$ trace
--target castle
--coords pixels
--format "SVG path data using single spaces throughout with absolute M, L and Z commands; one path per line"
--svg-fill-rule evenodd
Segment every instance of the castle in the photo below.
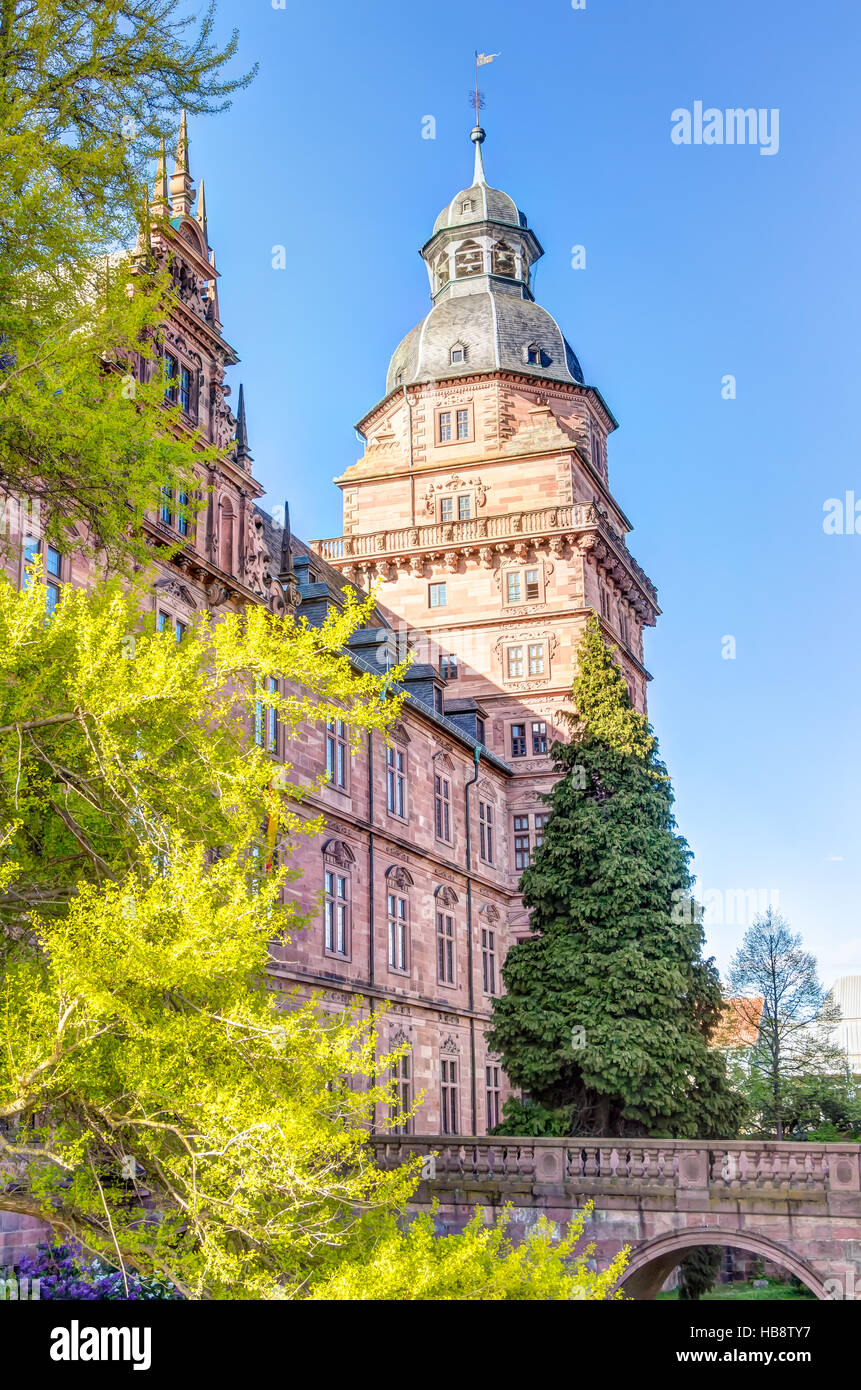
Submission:
M 336 481 L 343 492 L 343 535 L 302 543 L 257 504 L 264 490 L 254 476 L 241 386 L 234 415 L 224 374 L 238 359 L 222 333 L 214 252 L 210 249 L 203 183 L 193 188 L 184 114 L 172 176 L 160 160 L 151 206 L 152 223 L 135 251 L 170 267 L 175 293 L 161 363 L 137 362 L 139 375 L 161 370 L 186 426 L 219 448 L 218 461 L 200 471 L 208 503 L 192 523 L 168 493 L 146 526 L 157 556 L 160 541 L 184 542 L 176 560 L 160 563 L 152 599 L 159 627 L 181 635 L 202 608 L 217 615 L 256 602 L 318 623 L 349 581 L 362 590 L 381 582 L 374 621 L 350 641 L 356 664 L 381 671 L 412 649 L 403 715 L 388 740 L 369 734 L 363 754 L 352 756 L 343 726 L 314 727 L 289 744 L 274 717 L 259 720 L 256 739 L 310 787 L 326 772 L 326 784 L 303 803 L 308 815 L 325 814 L 326 834 L 299 840 L 293 861 L 304 876 L 286 889 L 314 912 L 313 925 L 277 952 L 273 978 L 286 994 L 316 995 L 333 1011 L 360 995 L 365 1009 L 385 1009 L 382 1044 L 409 1042 L 396 1078 L 405 1105 L 425 1096 L 410 1125 L 417 1134 L 484 1134 L 499 1119 L 507 1082 L 485 1038 L 506 952 L 530 927 L 516 887 L 548 819 L 542 797 L 554 780 L 549 751 L 570 698 L 575 651 L 588 615 L 595 612 L 616 651 L 636 709 L 647 709 L 642 630 L 658 619 L 657 592 L 626 548 L 630 524 L 609 490 L 607 440 L 617 423 L 549 312 L 536 302 L 530 285 L 542 245 L 511 197 L 489 185 L 484 171 L 484 130 L 475 127 L 473 180 L 441 211 L 421 252 L 429 276 L 431 308 L 393 352 L 382 397 L 359 423 L 365 454 Z M 48 606 L 61 599 L 63 585 L 89 582 L 86 560 L 44 545 Z M 23 584 L 25 563 L 43 544 L 35 533 L 26 540 L 14 579 Z

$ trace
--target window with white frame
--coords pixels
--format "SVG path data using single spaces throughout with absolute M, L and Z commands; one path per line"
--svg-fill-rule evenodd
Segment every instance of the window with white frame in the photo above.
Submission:
M 486 1127 L 488 1131 L 500 1123 L 501 1111 L 501 1104 L 500 1068 L 497 1064 L 488 1063 L 485 1068 L 486 1088 Z
M 447 602 L 446 582 L 429 583 L 428 592 L 428 604 L 429 608 L 437 608 L 446 606 Z
M 479 820 L 480 858 L 486 863 L 490 865 L 494 864 L 494 824 L 493 807 L 490 802 L 479 800 Z
M 450 1056 L 442 1056 L 441 1061 L 441 1133 L 455 1135 L 459 1133 L 458 1074 L 458 1060 Z
M 541 566 L 534 565 L 505 571 L 503 588 L 504 600 L 507 605 L 516 605 L 525 602 L 538 602 L 544 599 L 544 590 L 543 571 Z
M 533 721 L 531 726 L 532 740 L 532 750 L 533 756 L 540 756 L 547 754 L 548 740 L 547 725 L 545 721 Z
M 435 794 L 435 830 L 437 839 L 447 843 L 451 843 L 451 783 L 449 779 L 441 774 L 436 774 L 434 780 Z
M 350 881 L 348 873 L 326 867 L 324 879 L 324 947 L 327 954 L 345 958 L 349 958 L 350 936 Z
M 436 912 L 438 982 L 444 984 L 452 986 L 455 982 L 455 929 L 454 916 L 443 907 Z
M 389 813 L 403 820 L 407 819 L 406 752 L 398 746 L 390 746 L 387 751 L 387 808 Z
M 391 1073 L 395 1100 L 390 1116 L 392 1133 L 405 1135 L 412 1133 L 412 1118 L 409 1113 L 412 1107 L 412 1051 L 406 1051 L 393 1062 Z
M 484 993 L 492 996 L 497 994 L 497 976 L 495 930 L 489 927 L 481 929 L 482 955 L 482 973 Z
M 404 974 L 408 973 L 408 905 L 406 897 L 398 893 L 390 892 L 387 896 L 388 950 L 388 964 L 391 971 Z
M 524 674 L 524 647 L 520 645 L 508 647 L 506 654 L 506 672 L 508 680 L 522 678 Z
M 345 721 L 338 719 L 329 719 L 327 723 L 326 738 L 326 776 L 329 784 L 344 791 L 348 788 L 349 760 L 349 746 Z
M 545 673 L 545 644 L 543 643 L 532 643 L 528 644 L 528 672 L 530 677 L 535 676 L 543 676 Z

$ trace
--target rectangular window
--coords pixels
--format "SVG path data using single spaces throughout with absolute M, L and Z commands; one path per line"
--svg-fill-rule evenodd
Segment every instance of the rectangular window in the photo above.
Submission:
M 506 577 L 506 599 L 509 604 L 516 604 L 521 602 L 521 577 L 519 572 L 509 572 Z
M 405 754 L 400 748 L 390 747 L 387 751 L 387 803 L 389 813 L 406 820 L 406 781 Z
M 435 685 L 433 692 L 433 698 L 434 708 L 437 714 L 442 715 L 444 711 L 443 708 L 443 690 Z
M 327 720 L 326 759 L 327 779 L 330 784 L 341 789 L 347 789 L 348 749 L 345 721 L 341 720 Z
M 501 1092 L 499 1075 L 500 1071 L 499 1067 L 494 1065 L 487 1065 L 485 1069 L 486 1077 L 486 1125 L 488 1132 L 500 1123 L 500 1092 Z
M 482 719 L 477 717 L 476 722 L 476 740 L 484 746 L 486 743 L 486 734 L 485 721 Z
M 327 952 L 344 957 L 348 956 L 349 946 L 349 902 L 348 881 L 346 876 L 327 870 L 325 876 L 324 911 L 325 947 Z
M 25 566 L 32 564 L 35 557 L 39 552 L 39 541 L 37 538 L 27 537 L 24 544 L 24 562 Z
M 45 569 L 47 574 L 59 579 L 61 575 L 61 556 L 59 551 L 50 545 L 45 547 Z
M 188 516 L 178 513 L 177 518 L 177 529 L 181 535 L 188 535 Z M 189 501 L 189 495 L 185 492 L 178 492 L 178 503 L 187 508 Z
M 176 358 L 169 353 L 165 353 L 163 371 L 165 382 L 165 390 L 164 399 L 166 403 L 173 404 L 177 401 L 177 385 L 178 363 Z
M 179 397 L 182 409 L 186 413 L 190 411 L 191 397 L 191 379 L 189 369 L 182 366 L 180 373 L 180 378 Z
M 440 776 L 435 776 L 435 825 L 437 838 L 447 843 L 451 843 L 451 786 L 449 780 Z
M 50 581 L 46 583 L 46 612 L 49 616 L 53 614 L 60 601 L 60 586 Z
M 457 435 L 457 439 L 469 439 L 469 413 L 468 409 L 458 409 L 456 413 Z
M 391 970 L 401 973 L 407 973 L 407 900 L 400 895 L 388 894 L 388 963 Z
M 482 929 L 482 965 L 483 989 L 486 994 L 493 995 L 497 994 L 496 985 L 496 970 L 495 931 L 488 929 Z
M 165 525 L 172 526 L 173 522 L 172 499 L 173 495 L 172 491 L 167 485 L 162 488 L 163 501 L 160 510 L 160 519 Z
M 528 668 L 530 676 L 543 675 L 545 671 L 545 654 L 544 643 L 538 644 L 530 644 L 528 648 Z
M 441 1133 L 455 1135 L 459 1133 L 458 1120 L 458 1099 L 457 1060 L 448 1058 L 441 1058 Z
M 534 823 L 535 829 L 534 842 L 535 848 L 539 848 L 543 844 L 545 828 L 549 819 L 549 813 L 537 813 L 534 817 Z
M 524 673 L 523 646 L 514 646 L 507 649 L 507 675 L 508 679 L 513 679 L 522 677 Z
M 430 608 L 438 608 L 446 605 L 446 582 L 434 583 L 429 585 L 428 596 L 428 603 Z
M 538 569 L 530 569 L 525 572 L 525 592 L 527 601 L 533 601 L 540 599 L 540 578 Z
M 170 615 L 160 610 L 157 617 L 157 629 L 159 633 L 171 630 L 172 625 Z
M 623 642 L 627 645 L 629 644 L 628 625 L 627 617 L 620 609 L 619 618 L 619 623 L 620 635 Z
M 511 757 L 517 757 L 526 756 L 526 726 L 523 724 L 513 724 L 511 727 Z
M 514 816 L 514 835 L 515 869 L 522 871 L 529 866 L 530 854 L 529 816 Z
M 452 438 L 452 417 L 451 412 L 439 412 L 439 442 L 449 442 Z
M 604 588 L 601 588 L 600 593 L 600 604 L 602 616 L 606 619 L 609 619 L 610 613 L 610 607 L 609 596 L 607 592 Z
M 440 518 L 442 522 L 451 522 L 454 518 L 454 497 L 443 497 L 440 503 Z
M 458 520 L 465 520 L 470 519 L 471 515 L 471 497 L 468 495 L 462 495 L 458 497 Z
M 494 862 L 493 845 L 493 806 L 489 803 L 480 800 L 479 807 L 480 858 L 491 866 Z
M 449 681 L 455 681 L 458 677 L 458 659 L 455 655 L 441 656 L 440 665 L 440 674 L 443 679 Z
M 187 630 L 187 626 L 184 622 L 177 620 L 174 631 L 175 631 L 175 637 L 178 644 L 183 640 Z
M 532 722 L 532 749 L 533 755 L 544 755 L 547 751 L 547 726 L 545 722 Z
M 454 918 L 446 912 L 438 912 L 436 916 L 436 960 L 437 978 L 441 985 L 454 985 Z
M 412 1119 L 408 1113 L 412 1106 L 411 1069 L 411 1053 L 408 1052 L 394 1061 L 391 1075 L 394 1085 L 395 1105 L 391 1113 L 392 1132 L 398 1134 L 410 1134 L 412 1130 Z

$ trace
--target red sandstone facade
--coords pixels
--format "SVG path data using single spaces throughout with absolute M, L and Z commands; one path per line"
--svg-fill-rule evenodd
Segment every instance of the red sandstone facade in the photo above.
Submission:
M 238 360 L 220 331 L 214 254 L 209 247 L 202 184 L 195 212 L 184 119 L 173 176 L 157 171 L 150 245 L 136 248 L 171 266 L 177 298 L 164 338 L 185 427 L 220 447 L 219 462 L 200 473 L 205 508 L 183 532 L 178 499 L 168 498 L 147 526 L 157 555 L 160 538 L 186 536 L 178 559 L 161 564 L 152 599 L 161 624 L 181 633 L 200 611 L 221 613 L 257 602 L 318 621 L 347 578 L 361 587 L 383 580 L 376 625 L 354 639 L 356 658 L 381 669 L 408 646 L 415 650 L 404 714 L 388 745 L 376 734 L 360 756 L 339 748 L 337 733 L 315 725 L 288 744 L 280 727 L 269 750 L 313 790 L 307 814 L 325 813 L 326 834 L 297 844 L 294 860 L 304 877 L 291 886 L 313 923 L 279 954 L 274 973 L 286 995 L 322 995 L 323 1006 L 334 1011 L 361 997 L 363 1009 L 385 1010 L 380 1047 L 407 1041 L 411 1048 L 401 1070 L 401 1095 L 419 1106 L 410 1127 L 416 1134 L 484 1134 L 498 1120 L 507 1084 L 484 1039 L 506 951 L 529 927 L 516 885 L 543 832 L 543 801 L 553 777 L 549 751 L 569 699 L 576 647 L 588 613 L 596 611 L 616 648 L 636 707 L 647 708 L 642 631 L 658 617 L 656 591 L 629 554 L 624 538 L 630 525 L 609 491 L 606 438 L 616 425 L 598 390 L 587 385 L 557 324 L 531 297 L 531 267 L 542 249 L 512 200 L 487 185 L 476 131 L 476 181 L 444 210 L 425 249 L 435 307 L 392 358 L 386 395 L 360 423 L 368 447 L 338 481 L 344 497 L 344 535 L 302 546 L 255 505 L 263 490 L 252 475 L 241 392 L 237 417 L 229 410 L 225 371 Z M 51 603 L 67 583 L 87 584 L 91 576 L 81 560 L 47 555 Z M 40 544 L 37 518 L 23 526 L 30 551 Z M 24 555 L 13 577 L 24 580 Z

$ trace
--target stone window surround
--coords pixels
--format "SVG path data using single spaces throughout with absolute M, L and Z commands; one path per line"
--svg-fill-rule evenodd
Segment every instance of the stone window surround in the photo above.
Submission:
M 448 448 L 454 445 L 462 445 L 475 442 L 474 408 L 473 399 L 467 401 L 447 403 L 434 407 L 434 445 L 438 448 Z M 468 432 L 465 437 L 457 438 L 457 410 L 468 410 Z M 440 417 L 443 413 L 450 415 L 452 427 L 452 439 L 442 440 L 440 436 Z
M 533 563 L 505 564 L 500 568 L 502 601 L 504 607 L 517 607 L 527 603 L 545 603 L 547 577 L 544 561 L 537 560 Z M 538 571 L 539 595 L 531 599 L 526 596 L 526 572 Z M 508 594 L 508 577 L 512 574 L 520 575 L 522 597 L 509 601 Z

